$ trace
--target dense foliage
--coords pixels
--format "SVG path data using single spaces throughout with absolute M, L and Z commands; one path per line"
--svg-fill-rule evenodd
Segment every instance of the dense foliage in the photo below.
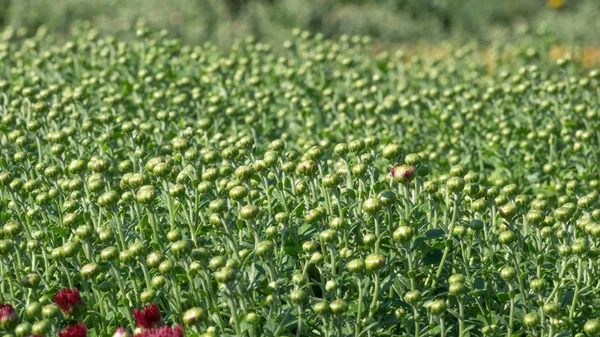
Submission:
M 143 19 L 155 29 L 166 29 L 187 43 L 200 43 L 211 41 L 221 47 L 229 47 L 234 39 L 244 37 L 249 33 L 262 40 L 280 43 L 289 38 L 292 29 L 296 27 L 317 32 L 323 32 L 328 38 L 344 34 L 369 35 L 382 45 L 425 41 L 435 44 L 449 38 L 492 42 L 510 40 L 518 24 L 527 23 L 534 29 L 544 25 L 557 35 L 563 42 L 596 45 L 600 43 L 598 32 L 600 28 L 600 2 L 596 0 L 168 0 L 26 0 L 10 1 L 0 1 L 0 27 L 10 25 L 20 32 L 23 28 L 33 34 L 40 26 L 54 34 L 68 35 L 74 19 L 88 21 L 103 33 L 127 35 L 128 29 L 137 19 Z
M 281 52 L 272 52 L 270 44 L 241 41 L 224 54 L 211 44 L 192 48 L 140 28 L 137 40 L 127 42 L 79 30 L 70 42 L 59 45 L 43 34 L 23 41 L 8 39 L 0 44 L 1 137 L 0 193 L 0 331 L 10 336 L 181 336 L 405 336 L 563 336 L 600 334 L 598 264 L 600 232 L 598 199 L 599 171 L 598 71 L 585 70 L 569 57 L 548 61 L 544 35 L 520 45 L 496 46 L 484 54 L 474 46 L 447 47 L 441 55 L 417 58 L 370 53 L 369 38 L 345 37 L 335 41 L 297 31 Z

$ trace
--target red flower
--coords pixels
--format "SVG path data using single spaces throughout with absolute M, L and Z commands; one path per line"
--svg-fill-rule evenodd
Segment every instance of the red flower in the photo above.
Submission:
M 87 331 L 85 325 L 82 323 L 80 323 L 75 325 L 67 326 L 65 330 L 59 332 L 58 335 L 60 337 L 87 337 Z
M 139 326 L 145 329 L 155 328 L 161 325 L 161 314 L 156 304 L 153 304 L 149 306 L 144 306 L 144 309 L 134 309 L 133 314 L 138 325 Z
M 83 303 L 77 288 L 70 289 L 66 288 L 66 289 L 61 290 L 53 297 L 53 301 L 58 305 L 63 312 L 68 314 L 73 310 L 83 305 Z
M 11 304 L 0 304 L 0 329 L 5 329 L 9 328 L 17 322 L 18 318 L 17 314 L 14 308 Z
M 141 334 L 136 335 L 136 337 L 183 337 L 183 330 L 181 326 L 177 326 L 173 328 L 166 326 L 158 328 L 153 328 L 144 330 Z

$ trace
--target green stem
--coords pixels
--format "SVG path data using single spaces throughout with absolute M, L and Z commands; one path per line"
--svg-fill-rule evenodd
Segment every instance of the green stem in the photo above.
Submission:
M 444 265 L 450 251 L 452 245 L 453 239 L 453 232 L 456 221 L 458 214 L 458 210 L 460 202 L 460 193 L 454 193 L 455 199 L 453 210 L 453 214 L 447 235 L 447 238 L 444 251 L 438 268 L 435 276 L 432 281 L 432 288 L 434 288 L 443 270 Z
M 357 275 L 356 280 L 359 294 L 358 298 L 357 309 L 357 314 L 355 330 L 355 336 L 358 336 L 360 331 L 361 318 L 362 314 L 363 291 L 362 287 L 362 283 L 359 277 Z
M 577 280 L 576 278 L 574 293 L 572 303 L 569 312 L 569 319 L 573 318 L 577 302 L 580 289 L 580 285 L 582 276 L 582 262 L 581 258 L 578 259 Z
M 506 337 L 511 337 L 512 335 L 514 320 L 514 310 L 515 304 L 514 297 L 511 293 L 510 295 L 510 299 L 509 318 L 509 323 Z M 512 287 L 509 283 L 509 289 L 512 293 Z
M 303 334 L 301 334 L 302 328 L 302 312 L 303 314 L 302 306 L 300 305 L 297 306 L 298 314 L 297 325 L 297 329 L 296 336 L 299 337 Z
M 462 299 L 462 297 L 458 299 L 459 311 L 458 324 L 459 322 L 459 330 L 458 335 L 459 337 L 463 337 L 464 333 L 464 307 Z
M 378 299 L 380 286 L 380 282 L 379 271 L 376 271 L 374 277 L 374 288 L 373 297 L 370 308 L 370 317 L 373 317 L 376 311 L 377 311 L 378 303 Z

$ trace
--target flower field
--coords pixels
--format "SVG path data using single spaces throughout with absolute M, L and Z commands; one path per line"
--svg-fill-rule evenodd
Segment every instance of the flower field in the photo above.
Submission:
M 245 336 L 508 336 L 600 336 L 600 281 L 599 126 L 600 72 L 568 52 L 549 58 L 553 46 L 542 32 L 511 44 L 482 49 L 474 45 L 443 45 L 435 55 L 374 52 L 369 37 L 346 36 L 333 40 L 298 30 L 281 46 L 245 39 L 224 52 L 213 45 L 186 46 L 164 33 L 138 28 L 135 40 L 121 40 L 78 28 L 66 44 L 42 33 L 27 39 L 4 34 L 0 50 L 0 336 L 118 337 Z

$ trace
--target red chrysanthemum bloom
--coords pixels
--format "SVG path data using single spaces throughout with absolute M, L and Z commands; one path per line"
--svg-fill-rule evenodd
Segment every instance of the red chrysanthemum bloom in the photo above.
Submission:
M 83 305 L 83 303 L 79 293 L 79 289 L 75 288 L 70 289 L 66 288 L 66 289 L 61 290 L 53 297 L 53 301 L 58 305 L 63 312 L 68 314 L 73 310 Z
M 17 323 L 18 317 L 16 312 L 14 308 L 11 304 L 0 304 L 0 329 L 6 329 Z
M 161 314 L 156 304 L 153 304 L 149 306 L 144 306 L 144 309 L 134 309 L 133 314 L 138 326 L 145 329 L 155 328 L 161 325 Z
M 136 335 L 136 337 L 183 337 L 183 330 L 181 326 L 177 326 L 173 328 L 166 326 L 162 326 L 164 327 L 148 329 L 144 330 L 141 334 Z
M 79 324 L 67 326 L 65 330 L 59 332 L 58 335 L 60 337 L 87 337 L 87 330 L 84 324 L 83 323 L 79 323 Z

